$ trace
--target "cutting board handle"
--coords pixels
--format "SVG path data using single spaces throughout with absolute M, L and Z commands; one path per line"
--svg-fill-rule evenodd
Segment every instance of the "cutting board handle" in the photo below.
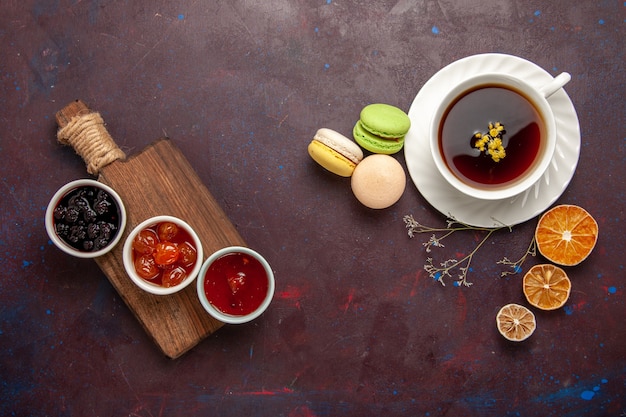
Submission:
M 106 129 L 104 121 L 99 113 L 91 111 L 83 101 L 75 100 L 56 113 L 56 118 L 59 129 L 57 133 L 57 140 L 62 144 L 71 146 L 83 159 L 87 166 L 87 171 L 91 174 L 97 176 L 102 168 L 119 159 L 125 159 L 126 155 L 116 144 Z

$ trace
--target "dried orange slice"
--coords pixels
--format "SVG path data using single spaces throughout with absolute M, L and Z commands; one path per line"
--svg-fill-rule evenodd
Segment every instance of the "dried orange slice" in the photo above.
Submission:
M 583 208 L 573 205 L 559 205 L 544 213 L 538 223 L 535 233 L 535 238 L 539 252 L 547 259 L 559 265 L 570 266 L 576 265 L 586 259 L 595 246 L 598 236 L 598 225 L 594 218 Z
M 564 270 L 557 266 L 550 264 L 534 265 L 525 275 L 523 279 L 523 291 L 529 303 L 533 306 L 543 310 L 552 310 L 557 309 L 563 306 L 569 297 L 571 288 L 571 283 Z
M 496 322 L 499 332 L 507 339 L 511 341 L 523 341 L 532 335 L 536 328 L 536 322 L 534 314 L 526 307 L 516 304 L 507 304 L 500 309 L 496 316 Z

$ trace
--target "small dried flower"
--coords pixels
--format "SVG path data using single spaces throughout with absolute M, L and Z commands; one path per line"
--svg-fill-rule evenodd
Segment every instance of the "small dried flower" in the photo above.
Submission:
M 488 128 L 489 126 L 489 135 L 494 138 L 500 136 L 503 132 L 504 134 L 504 126 L 499 122 L 494 123 L 496 124 L 489 123 Z
M 480 132 L 474 134 L 475 141 L 473 146 L 481 152 L 486 152 L 496 163 L 506 157 L 506 152 L 503 144 L 502 137 L 506 132 L 503 125 L 499 122 L 488 124 L 488 133 L 484 134 Z

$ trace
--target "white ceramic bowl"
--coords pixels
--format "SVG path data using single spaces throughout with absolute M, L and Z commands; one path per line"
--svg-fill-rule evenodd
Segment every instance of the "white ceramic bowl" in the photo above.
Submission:
M 275 281 L 274 274 L 268 262 L 258 252 L 246 247 L 236 246 L 232 246 L 218 250 L 208 257 L 202 266 L 197 281 L 197 291 L 200 302 L 206 311 L 214 318 L 224 323 L 233 324 L 241 324 L 249 322 L 257 318 L 267 309 L 271 302 L 275 291 Z M 268 282 L 268 288 L 265 297 L 259 306 L 251 313 L 244 315 L 237 315 L 227 314 L 216 308 L 208 299 L 204 288 L 205 286 L 206 275 L 209 268 L 215 261 L 225 255 L 235 253 L 241 253 L 246 254 L 256 259 L 263 266 Z
M 150 218 L 137 225 L 130 233 L 126 239 L 123 249 L 123 262 L 127 274 L 138 287 L 149 293 L 157 295 L 167 295 L 175 293 L 183 289 L 193 282 L 202 267 L 203 253 L 201 241 L 196 233 L 189 224 L 176 217 L 163 215 Z M 132 243 L 135 238 L 140 231 L 163 222 L 171 222 L 175 224 L 180 228 L 185 230 L 193 240 L 193 245 L 197 252 L 197 259 L 191 271 L 181 283 L 175 286 L 167 288 L 157 284 L 152 283 L 140 277 L 137 273 L 134 266 Z
M 123 234 L 126 224 L 127 217 L 124 204 L 118 194 L 110 187 L 97 181 L 90 179 L 80 179 L 68 183 L 59 189 L 53 196 L 48 204 L 45 216 L 45 225 L 47 233 L 52 242 L 60 249 L 66 253 L 79 258 L 94 258 L 103 255 L 113 249 L 120 240 Z M 105 191 L 117 206 L 117 221 L 114 222 L 118 229 L 113 239 L 105 246 L 100 249 L 91 251 L 77 249 L 61 238 L 57 232 L 57 225 L 61 223 L 55 220 L 55 210 L 61 203 L 64 198 L 78 189 L 87 187 L 93 187 Z

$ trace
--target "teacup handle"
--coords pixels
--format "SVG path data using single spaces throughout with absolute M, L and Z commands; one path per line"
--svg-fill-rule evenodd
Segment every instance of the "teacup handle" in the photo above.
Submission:
M 549 82 L 543 86 L 539 89 L 540 93 L 547 99 L 555 93 L 571 80 L 571 76 L 568 72 L 564 72 L 553 78 L 551 82 Z

